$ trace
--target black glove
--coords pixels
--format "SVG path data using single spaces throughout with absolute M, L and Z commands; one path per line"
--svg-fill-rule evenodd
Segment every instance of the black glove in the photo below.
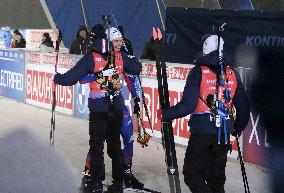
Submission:
M 135 98 L 134 99 L 134 109 L 133 113 L 137 115 L 140 111 L 140 103 L 139 105 L 140 101 L 140 99 L 141 98 L 137 97 Z
M 55 80 L 55 76 L 56 76 L 60 73 L 56 72 L 53 72 L 51 76 L 53 82 Z

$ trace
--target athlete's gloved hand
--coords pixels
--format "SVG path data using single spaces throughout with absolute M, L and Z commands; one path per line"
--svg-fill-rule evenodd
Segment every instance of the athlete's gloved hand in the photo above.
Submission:
M 134 109 L 133 113 L 137 115 L 140 111 L 140 107 L 139 102 L 140 104 L 140 99 L 141 98 L 137 97 L 135 98 L 134 99 Z
M 157 118 L 160 120 L 162 120 L 162 116 L 163 110 L 162 109 L 158 109 L 157 112 Z
M 239 138 L 242 134 L 242 131 L 240 130 L 234 130 L 231 134 L 232 136 L 237 137 L 238 136 Z
M 59 73 L 56 72 L 53 72 L 51 76 L 52 81 L 54 81 L 55 75 Z
M 102 75 L 105 76 L 112 76 L 117 73 L 116 69 L 114 68 L 110 68 L 112 69 L 109 69 L 101 71 Z

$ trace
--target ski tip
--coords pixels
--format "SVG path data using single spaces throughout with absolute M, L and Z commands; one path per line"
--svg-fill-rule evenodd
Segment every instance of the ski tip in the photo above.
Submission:
M 160 29 L 161 28 L 154 28 L 153 26 L 153 39 L 155 40 L 159 40 L 159 42 L 162 38 L 162 33 Z
M 128 192 L 127 193 L 137 192 L 138 193 L 162 193 L 148 188 L 134 189 L 136 188 L 126 188 L 123 190 Z

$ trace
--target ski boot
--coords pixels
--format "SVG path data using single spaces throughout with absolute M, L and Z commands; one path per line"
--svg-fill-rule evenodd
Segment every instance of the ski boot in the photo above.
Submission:
M 82 193 L 88 193 L 92 191 L 93 187 L 93 180 L 89 172 L 89 170 L 85 170 L 83 173 L 83 177 L 81 183 L 80 189 Z
M 112 185 L 108 187 L 106 193 L 123 193 L 123 181 L 118 181 L 114 180 Z
M 124 168 L 124 180 L 125 188 L 142 189 L 144 186 L 144 184 L 138 181 L 134 176 L 131 169 L 131 165 L 125 165 Z
M 92 190 L 90 193 L 104 193 L 103 188 L 103 186 L 102 181 L 96 181 L 93 183 Z

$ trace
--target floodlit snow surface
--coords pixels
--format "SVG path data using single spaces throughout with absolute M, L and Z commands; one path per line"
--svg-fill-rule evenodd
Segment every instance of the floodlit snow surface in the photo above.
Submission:
M 82 176 L 82 171 L 88 149 L 88 122 L 89 121 L 64 115 L 56 114 L 55 146 L 54 150 L 49 147 L 49 136 L 51 112 L 33 106 L 20 103 L 4 98 L 0 97 L 0 180 L 1 192 L 26 193 L 34 193 L 38 192 L 45 193 L 72 193 L 79 187 Z M 148 147 L 142 148 L 135 141 L 134 150 L 133 172 L 138 179 L 144 183 L 146 187 L 166 193 L 170 192 L 164 159 L 164 153 L 161 143 L 151 140 Z M 268 193 L 272 192 L 269 184 L 270 174 L 268 169 L 250 164 L 245 164 L 251 192 L 258 193 Z M 229 159 L 226 170 L 227 179 L 225 187 L 227 193 L 237 193 L 244 192 L 240 166 L 238 160 L 233 160 Z M 183 180 L 182 169 L 185 151 L 185 147 L 177 146 L 176 148 L 180 174 L 182 193 L 190 192 Z M 106 184 L 111 184 L 111 162 L 105 153 L 106 177 Z

